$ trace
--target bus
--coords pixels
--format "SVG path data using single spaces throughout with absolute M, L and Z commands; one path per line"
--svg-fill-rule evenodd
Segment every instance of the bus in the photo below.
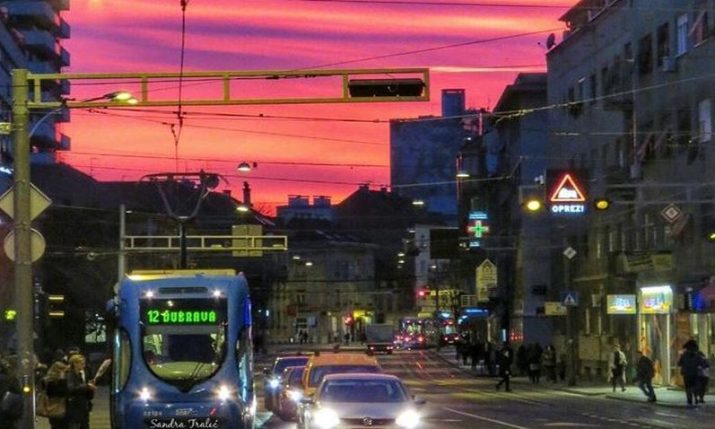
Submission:
M 112 337 L 112 379 L 110 393 L 111 423 L 112 429 L 161 428 L 253 428 L 256 409 L 254 388 L 251 307 L 247 282 L 243 273 L 236 275 L 233 270 L 134 271 L 120 282 L 116 297 L 108 304 L 115 321 Z
M 399 324 L 398 344 L 404 349 L 430 348 L 438 346 L 440 341 L 441 335 L 440 324 L 437 319 L 424 317 L 405 317 L 400 319 Z

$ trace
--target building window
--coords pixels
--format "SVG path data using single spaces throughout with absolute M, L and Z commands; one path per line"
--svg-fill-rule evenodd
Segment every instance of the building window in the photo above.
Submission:
M 671 56 L 670 55 L 669 25 L 666 23 L 658 27 L 657 34 L 657 65 L 662 67 L 663 63 L 663 58 Z
M 709 33 L 708 21 L 707 4 L 706 0 L 700 0 L 697 5 L 695 19 L 691 29 L 690 30 L 690 34 L 693 46 L 697 46 L 707 40 Z
M 648 35 L 640 39 L 638 47 L 638 68 L 639 74 L 643 75 L 651 73 L 653 69 L 653 63 L 652 56 L 653 58 L 652 35 Z
M 710 99 L 706 99 L 701 101 L 698 105 L 699 125 L 699 139 L 698 139 L 700 143 L 705 143 L 710 141 L 712 137 L 712 126 L 711 103 Z
M 677 17 L 677 29 L 676 38 L 677 46 L 676 55 L 680 56 L 686 53 L 688 48 L 688 14 L 683 14 Z

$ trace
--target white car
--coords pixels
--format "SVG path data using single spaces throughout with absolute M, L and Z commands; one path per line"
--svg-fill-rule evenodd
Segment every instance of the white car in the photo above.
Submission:
M 344 373 L 329 375 L 325 377 L 316 392 L 315 397 L 303 399 L 304 406 L 302 424 L 299 421 L 299 429 L 333 429 L 376 426 L 381 428 L 412 429 L 420 427 L 421 419 L 419 407 L 426 402 L 413 398 L 400 379 L 392 375 L 371 373 Z

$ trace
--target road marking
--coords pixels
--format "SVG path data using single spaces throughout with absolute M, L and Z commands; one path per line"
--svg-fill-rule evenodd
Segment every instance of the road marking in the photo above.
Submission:
M 509 427 L 516 429 L 529 429 L 529 428 L 494 419 L 492 419 L 474 414 L 464 412 L 445 407 L 444 409 L 451 412 L 465 416 L 470 417 L 477 419 L 504 426 Z

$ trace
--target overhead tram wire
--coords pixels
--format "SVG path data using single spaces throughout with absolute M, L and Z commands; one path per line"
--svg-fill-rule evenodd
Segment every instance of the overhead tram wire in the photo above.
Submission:
M 181 31 L 180 67 L 178 89 L 178 109 L 176 113 L 179 126 L 177 131 L 173 125 L 171 127 L 171 131 L 174 138 L 175 147 L 176 171 L 178 171 L 178 148 L 183 127 L 182 103 L 183 79 L 184 71 L 185 51 L 186 29 L 186 11 L 189 0 L 180 0 L 181 12 L 182 16 Z

